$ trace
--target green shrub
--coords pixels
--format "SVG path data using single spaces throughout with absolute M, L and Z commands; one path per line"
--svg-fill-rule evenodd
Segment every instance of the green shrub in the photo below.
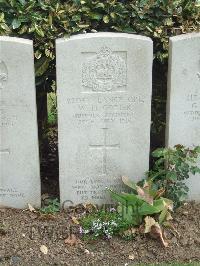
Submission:
M 52 90 L 47 81 L 55 80 L 55 39 L 78 33 L 100 31 L 109 31 L 135 33 L 151 37 L 154 41 L 154 48 L 155 56 L 161 61 L 167 59 L 168 47 L 168 37 L 174 35 L 194 31 L 198 31 L 200 27 L 200 6 L 197 1 L 191 0 L 178 0 L 174 1 L 168 0 L 139 0 L 131 1 L 109 0 L 105 1 L 79 0 L 70 0 L 66 1 L 58 0 L 0 0 L 0 35 L 7 35 L 33 39 L 35 52 L 37 85 L 45 82 L 47 91 Z
M 200 156 L 200 146 L 197 146 L 192 149 L 185 147 L 181 145 L 177 145 L 173 148 L 162 148 L 155 150 L 152 154 L 153 157 L 156 158 L 155 162 L 152 168 L 148 173 L 148 179 L 152 181 L 157 188 L 157 189 L 161 189 L 161 188 L 165 190 L 164 196 L 170 199 L 174 202 L 174 206 L 175 208 L 180 206 L 182 201 L 186 199 L 189 190 L 186 184 L 185 185 L 185 180 L 188 179 L 191 174 L 194 175 L 197 173 L 200 173 L 200 169 L 197 165 L 197 161 Z

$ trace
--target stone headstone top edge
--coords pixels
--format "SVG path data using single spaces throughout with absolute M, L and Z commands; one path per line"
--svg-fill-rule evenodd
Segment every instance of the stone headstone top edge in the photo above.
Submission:
M 136 40 L 140 40 L 147 41 L 153 43 L 152 39 L 151 38 L 140 35 L 135 34 L 123 33 L 105 32 L 100 32 L 96 33 L 91 33 L 81 34 L 73 35 L 69 37 L 65 38 L 60 38 L 56 40 L 56 44 L 57 44 L 68 41 L 73 40 L 87 39 L 94 38 L 106 38 L 104 37 L 111 38 L 120 38 L 118 37 L 125 38 L 129 39 L 128 38 Z
M 31 45 L 33 45 L 33 41 L 28 39 L 15 37 L 5 36 L 0 36 L 0 41 L 10 42 L 14 43 L 13 42 L 24 44 Z
M 170 42 L 181 41 L 187 39 L 195 38 L 199 38 L 200 36 L 200 32 L 194 32 L 192 33 L 188 33 L 175 36 L 169 38 Z

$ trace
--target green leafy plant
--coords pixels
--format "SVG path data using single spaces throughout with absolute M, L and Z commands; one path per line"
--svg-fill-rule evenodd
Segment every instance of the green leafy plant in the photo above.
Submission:
M 122 177 L 122 182 L 126 185 L 131 189 L 131 193 L 116 193 L 109 189 L 112 198 L 118 202 L 118 212 L 122 218 L 122 220 L 132 224 L 132 226 L 140 226 L 141 229 L 141 225 L 143 230 L 139 229 L 139 232 L 145 233 L 149 233 L 157 237 L 159 237 L 163 245 L 167 248 L 168 244 L 164 238 L 163 230 L 162 225 L 166 225 L 166 222 L 172 218 L 170 213 L 173 209 L 173 203 L 170 199 L 164 198 L 162 196 L 164 192 L 162 188 L 158 190 L 154 185 L 154 183 L 150 180 L 145 180 L 142 186 L 137 185 L 127 177 Z
M 174 207 L 176 208 L 180 206 L 182 201 L 186 199 L 189 190 L 186 184 L 185 185 L 185 180 L 189 178 L 189 176 L 198 173 L 200 173 L 200 169 L 197 165 L 197 161 L 199 157 L 200 153 L 200 148 L 199 146 L 192 148 L 194 149 L 187 148 L 181 145 L 177 145 L 173 148 L 160 148 L 156 150 L 151 154 L 156 159 L 151 171 L 149 171 L 147 175 L 148 175 L 147 180 L 151 180 L 151 181 L 157 189 L 164 189 L 164 196 L 170 199 L 174 202 Z
M 123 183 L 132 189 L 131 193 L 118 193 L 108 189 L 111 195 L 111 197 L 119 203 L 118 211 L 123 219 L 131 223 L 136 226 L 142 223 L 145 216 L 159 214 L 158 220 L 160 224 L 170 215 L 169 211 L 173 209 L 173 202 L 166 198 L 161 197 L 164 191 L 161 189 L 157 190 L 151 180 L 145 181 L 143 186 L 136 185 L 133 181 L 130 180 L 126 177 L 122 177 Z
M 112 198 L 118 202 L 118 208 L 110 211 L 102 210 L 96 210 L 92 213 L 88 214 L 80 219 L 80 232 L 84 238 L 90 238 L 95 239 L 103 236 L 109 239 L 114 235 L 119 235 L 129 239 L 134 237 L 136 233 L 140 233 L 139 225 L 140 227 L 143 223 L 143 233 L 152 233 L 152 229 L 159 236 L 164 246 L 168 246 L 163 237 L 163 232 L 161 226 L 167 220 L 171 219 L 170 211 L 173 209 L 173 202 L 170 200 L 162 197 L 163 189 L 156 190 L 152 181 L 144 182 L 143 186 L 140 186 L 131 181 L 126 177 L 122 177 L 122 182 L 131 189 L 131 193 L 117 193 L 109 189 L 108 190 L 110 193 Z
M 51 198 L 48 202 L 48 205 L 42 208 L 40 208 L 39 212 L 43 214 L 53 214 L 60 211 L 60 204 L 58 200 L 59 199 L 55 199 L 51 200 Z

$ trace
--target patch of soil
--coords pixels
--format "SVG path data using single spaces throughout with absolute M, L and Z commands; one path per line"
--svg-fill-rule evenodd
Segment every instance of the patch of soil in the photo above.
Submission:
M 41 180 L 41 184 L 42 194 L 48 194 L 50 197 L 55 198 L 59 198 L 59 165 L 58 144 L 58 131 L 57 126 L 50 126 L 47 130 L 45 137 L 42 141 L 42 145 L 40 145 L 40 158 Z
M 168 230 L 167 235 L 169 246 L 165 249 L 159 241 L 151 238 L 147 235 L 138 235 L 131 241 L 124 240 L 116 237 L 110 240 L 101 239 L 87 242 L 82 240 L 74 245 L 66 244 L 65 239 L 74 233 L 78 238 L 78 226 L 73 223 L 71 216 L 80 215 L 77 210 L 69 210 L 56 214 L 55 217 L 45 217 L 33 212 L 13 209 L 6 209 L 0 210 L 0 265 L 125 265 L 141 263 L 174 262 L 200 262 L 200 204 L 191 202 L 178 209 L 174 216 L 173 224 L 178 233 Z M 40 249 L 43 244 L 48 248 L 48 252 L 45 256 Z

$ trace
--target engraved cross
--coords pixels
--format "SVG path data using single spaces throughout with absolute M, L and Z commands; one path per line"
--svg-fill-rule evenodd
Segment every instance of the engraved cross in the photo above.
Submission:
M 8 79 L 7 68 L 4 62 L 0 60 L 0 90 L 4 88 L 4 84 L 7 80 Z
M 3 155 L 9 155 L 10 154 L 10 150 L 8 149 L 1 149 L 0 147 L 0 156 Z M 1 125 L 1 121 L 2 117 L 1 119 L 2 113 L 2 109 L 0 109 L 0 123 Z
M 119 149 L 120 148 L 120 144 L 119 143 L 117 144 L 108 144 L 107 141 L 107 136 L 108 128 L 102 128 L 103 130 L 104 137 L 103 144 L 91 145 L 89 145 L 90 149 L 98 149 L 103 151 L 103 158 L 102 162 L 103 168 L 103 174 L 107 174 L 107 150 Z
M 197 72 L 197 76 L 200 82 L 200 72 Z M 200 59 L 199 61 L 199 68 L 200 66 Z

